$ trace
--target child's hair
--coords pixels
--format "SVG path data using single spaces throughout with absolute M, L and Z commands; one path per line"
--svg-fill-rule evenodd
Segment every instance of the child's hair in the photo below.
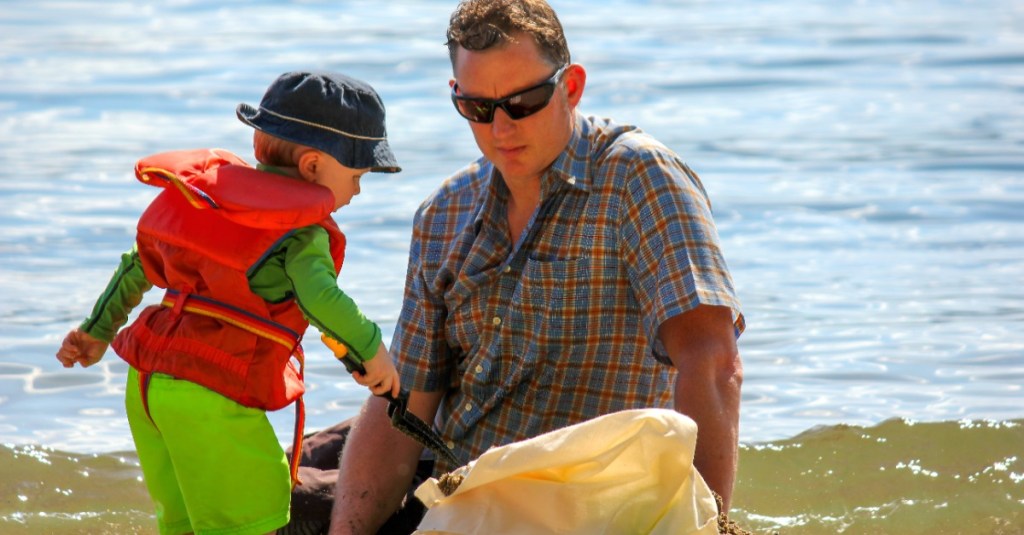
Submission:
M 259 130 L 255 130 L 253 140 L 254 153 L 256 160 L 263 164 L 278 167 L 293 167 L 298 165 L 298 160 L 302 153 L 312 148 L 310 147 L 282 139 L 265 133 Z

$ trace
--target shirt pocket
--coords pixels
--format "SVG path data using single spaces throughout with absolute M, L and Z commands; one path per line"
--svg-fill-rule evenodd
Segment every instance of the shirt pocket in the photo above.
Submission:
M 521 314 L 520 320 L 526 331 L 540 345 L 564 353 L 566 344 L 587 340 L 588 324 L 594 313 L 591 301 L 591 270 L 589 257 L 562 260 L 547 260 L 527 259 L 518 293 L 513 299 L 513 308 Z

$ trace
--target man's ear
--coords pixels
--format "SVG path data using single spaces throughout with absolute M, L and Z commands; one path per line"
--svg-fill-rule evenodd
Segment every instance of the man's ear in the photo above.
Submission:
M 306 181 L 311 182 L 315 179 L 317 170 L 321 162 L 321 158 L 322 154 L 316 150 L 311 149 L 305 151 L 300 155 L 297 163 L 297 167 L 300 177 Z
M 573 64 L 569 66 L 564 74 L 564 85 L 566 89 L 566 97 L 570 108 L 574 108 L 580 101 L 583 94 L 586 81 L 586 72 L 583 66 L 577 64 Z

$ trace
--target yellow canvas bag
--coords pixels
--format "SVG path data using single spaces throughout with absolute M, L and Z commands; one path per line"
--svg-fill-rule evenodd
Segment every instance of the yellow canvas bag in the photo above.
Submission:
M 432 477 L 416 490 L 416 496 L 429 508 L 415 535 L 487 535 L 614 534 L 717 535 L 717 506 L 711 490 L 692 464 L 697 432 L 696 424 L 686 416 L 668 409 L 643 409 L 613 413 L 520 442 L 488 450 L 481 457 L 449 474 L 462 483 L 447 497 L 438 480 Z

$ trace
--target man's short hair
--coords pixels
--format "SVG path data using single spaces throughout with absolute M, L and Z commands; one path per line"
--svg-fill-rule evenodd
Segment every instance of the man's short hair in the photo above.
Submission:
M 572 62 L 563 28 L 555 12 L 545 0 L 463 0 L 452 14 L 447 32 L 447 45 L 453 68 L 459 47 L 473 51 L 481 51 L 514 42 L 516 34 L 524 33 L 532 37 L 540 49 L 543 58 L 555 68 Z

